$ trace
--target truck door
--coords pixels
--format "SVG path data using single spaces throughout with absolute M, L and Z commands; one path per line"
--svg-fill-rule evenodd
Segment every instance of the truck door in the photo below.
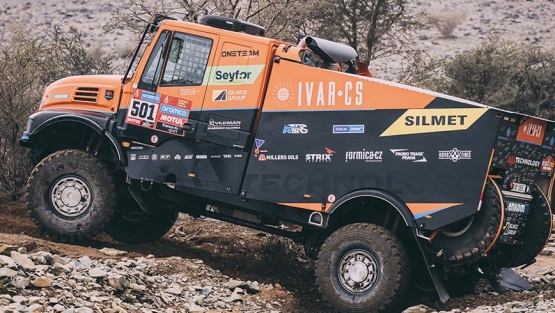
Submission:
M 207 87 L 203 82 L 215 58 L 212 52 L 213 47 L 217 47 L 219 36 L 214 34 L 189 30 L 185 32 L 162 30 L 153 48 L 139 81 L 134 84 L 124 126 L 121 131 L 122 136 L 129 137 L 136 141 L 154 145 L 167 139 L 175 138 L 175 136 L 196 139 L 196 132 Z

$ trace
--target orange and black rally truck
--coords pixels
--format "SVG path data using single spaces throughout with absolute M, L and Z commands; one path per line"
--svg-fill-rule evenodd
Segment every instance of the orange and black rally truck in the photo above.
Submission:
M 480 275 L 497 275 L 501 269 L 531 264 L 547 242 L 551 231 L 550 199 L 554 175 L 555 123 L 404 85 L 372 78 L 365 65 L 356 61 L 357 53 L 348 46 L 314 37 L 304 37 L 297 45 L 264 37 L 263 27 L 233 19 L 207 15 L 194 24 L 159 16 L 144 31 L 137 52 L 144 41 L 150 41 L 138 63 L 132 61 L 124 76 L 84 76 L 63 78 L 47 87 L 38 112 L 30 116 L 20 144 L 28 148 L 35 167 L 28 180 L 27 199 L 32 220 L 47 234 L 57 240 L 69 242 L 87 239 L 103 231 L 119 242 L 142 245 L 160 239 L 173 225 L 179 212 L 209 217 L 287 237 L 304 245 L 307 256 L 315 259 L 316 282 L 326 302 L 340 312 L 370 312 L 399 311 L 407 294 L 431 290 L 443 301 L 474 288 Z M 280 222 L 300 226 L 282 229 Z

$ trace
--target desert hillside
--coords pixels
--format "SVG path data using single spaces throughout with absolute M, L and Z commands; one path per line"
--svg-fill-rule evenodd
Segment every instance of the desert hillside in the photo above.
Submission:
M 555 44 L 553 31 L 555 23 L 555 2 L 551 0 L 475 0 L 467 1 L 445 0 L 414 0 L 411 4 L 411 9 L 415 12 L 424 12 L 436 18 L 448 28 L 455 25 L 449 37 L 445 38 L 441 30 L 434 26 L 415 35 L 419 48 L 427 51 L 434 56 L 452 56 L 461 51 L 477 46 L 489 36 L 498 36 L 524 44 L 538 44 L 546 49 L 552 49 Z M 111 18 L 111 11 L 116 7 L 125 5 L 125 1 L 98 0 L 93 2 L 84 0 L 58 1 L 51 0 L 0 0 L 0 41 L 16 29 L 26 29 L 38 31 L 49 28 L 56 24 L 66 27 L 73 26 L 83 33 L 83 38 L 90 49 L 99 55 L 106 55 L 113 59 L 116 71 L 122 72 L 125 64 L 124 59 L 134 47 L 136 39 L 127 32 L 119 30 L 105 33 L 102 28 Z M 401 66 L 401 56 L 395 56 L 385 59 L 381 59 L 371 64 L 371 69 L 377 77 L 386 77 Z M 172 1 L 165 1 L 166 5 Z

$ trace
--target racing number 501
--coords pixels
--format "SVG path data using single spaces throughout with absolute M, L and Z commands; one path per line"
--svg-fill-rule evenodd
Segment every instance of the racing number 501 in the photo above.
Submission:
M 154 112 L 156 108 L 155 104 L 150 104 L 145 102 L 135 101 L 137 100 L 133 101 L 132 106 L 130 113 L 131 116 L 138 117 L 144 119 L 146 118 L 147 120 L 152 121 L 154 120 Z

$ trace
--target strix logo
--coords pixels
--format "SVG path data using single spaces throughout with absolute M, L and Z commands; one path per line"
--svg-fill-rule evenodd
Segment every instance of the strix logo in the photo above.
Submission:
M 402 159 L 400 160 L 409 161 L 420 163 L 427 162 L 427 160 L 424 155 L 424 152 L 420 151 L 409 151 L 409 149 L 390 149 L 390 150 L 396 157 L 400 157 Z
M 546 125 L 546 121 L 539 120 L 530 118 L 528 118 L 520 125 L 518 131 L 516 139 L 519 141 L 521 141 L 533 144 L 541 145 L 545 131 Z
M 283 130 L 283 134 L 304 134 L 308 133 L 307 125 L 305 124 L 288 124 L 284 126 Z
M 381 134 L 380 137 L 413 134 L 429 133 L 451 131 L 466 130 L 478 120 L 488 109 L 484 108 L 454 108 L 452 109 L 409 109 Z
M 321 153 L 322 154 L 306 154 L 305 161 L 308 162 L 331 162 L 332 160 L 332 156 L 337 153 L 337 152 L 327 147 L 324 147 L 324 148 L 326 152 L 325 154 Z
M 549 156 L 542 160 L 540 171 L 543 172 L 549 173 L 553 173 L 555 168 L 555 162 L 551 156 Z
M 362 151 L 347 151 L 345 157 L 345 162 L 347 162 L 351 160 L 361 160 L 367 162 L 382 162 L 383 152 L 384 151 L 368 151 L 364 149 L 360 150 Z
M 333 125 L 333 133 L 336 134 L 354 133 L 358 133 L 358 134 L 366 132 L 365 131 L 365 126 L 363 125 Z
M 457 148 L 453 148 L 452 150 L 444 151 L 439 151 L 439 155 L 438 159 L 443 160 L 450 160 L 454 162 L 456 162 L 460 160 L 467 160 L 471 159 L 471 150 L 460 150 Z

